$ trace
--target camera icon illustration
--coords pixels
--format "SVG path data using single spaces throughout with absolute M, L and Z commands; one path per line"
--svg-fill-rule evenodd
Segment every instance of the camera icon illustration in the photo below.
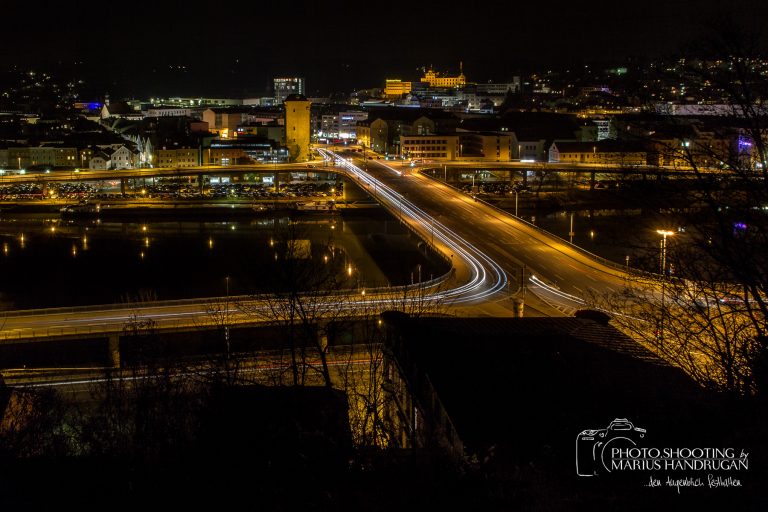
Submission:
M 629 448 L 637 445 L 637 441 L 644 438 L 647 430 L 635 426 L 625 418 L 615 418 L 605 429 L 587 429 L 578 434 L 576 441 L 576 468 L 578 476 L 594 476 L 605 472 L 610 473 L 611 469 L 610 458 L 611 450 L 615 448 Z

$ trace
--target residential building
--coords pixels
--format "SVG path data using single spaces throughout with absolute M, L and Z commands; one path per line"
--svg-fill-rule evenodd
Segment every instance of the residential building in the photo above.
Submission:
M 41 146 L 39 147 L 9 147 L 5 156 L 6 166 L 11 168 L 26 169 L 33 166 L 68 167 L 75 167 L 79 165 L 78 148 L 70 147 Z
M 635 166 L 648 165 L 648 152 L 638 145 L 610 140 L 586 142 L 554 141 L 549 150 L 549 162 L 592 164 L 602 164 Z
M 452 133 L 459 121 L 453 114 L 440 110 L 413 108 L 391 108 L 372 109 L 369 113 L 367 120 L 357 122 L 357 141 L 377 152 L 392 154 L 400 154 L 399 145 L 400 147 L 401 136 L 416 135 L 430 135 L 438 133 Z
M 410 159 L 423 159 L 445 161 L 449 161 L 456 160 L 460 154 L 459 135 L 438 135 L 416 135 L 400 136 L 400 155 L 405 158 Z
M 465 160 L 475 160 L 486 161 L 507 162 L 517 158 L 518 143 L 514 133 L 495 132 L 495 133 L 468 132 L 458 131 L 460 146 L 460 159 Z
M 122 101 L 116 102 L 105 102 L 101 110 L 101 119 L 103 120 L 111 118 L 119 118 L 131 120 L 139 120 L 144 117 L 141 111 L 135 109 L 126 102 Z
M 106 170 L 110 168 L 111 162 L 108 154 L 104 151 L 100 150 L 95 150 L 91 156 L 88 161 L 88 168 L 91 170 Z
M 275 109 L 268 109 L 251 107 L 227 108 L 221 108 L 216 107 L 207 109 L 203 113 L 203 121 L 208 123 L 208 130 L 224 138 L 234 137 L 237 136 L 238 127 L 253 124 L 281 124 L 283 121 L 282 113 Z
M 177 168 L 190 167 L 194 167 L 199 165 L 199 149 L 182 147 L 176 148 L 168 148 L 164 147 L 156 150 L 153 160 L 156 167 L 173 167 Z
M 119 145 L 108 148 L 112 151 L 109 155 L 110 164 L 109 168 L 118 170 L 123 169 L 130 169 L 134 168 L 135 162 L 135 155 L 133 151 L 124 145 Z

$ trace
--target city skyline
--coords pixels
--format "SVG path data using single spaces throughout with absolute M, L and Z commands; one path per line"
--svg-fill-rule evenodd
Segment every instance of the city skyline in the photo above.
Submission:
M 700 50 L 698 43 L 727 24 L 726 19 L 747 27 L 759 20 L 768 8 L 742 0 L 730 3 L 726 9 L 714 1 L 665 3 L 656 0 L 642 5 L 599 3 L 583 6 L 555 2 L 542 12 L 536 7 L 492 3 L 475 12 L 459 13 L 433 1 L 389 10 L 369 10 L 349 4 L 334 4 L 333 9 L 304 1 L 287 8 L 276 2 L 238 7 L 239 15 L 209 16 L 174 3 L 120 10 L 91 1 L 79 3 L 77 13 L 63 5 L 44 5 L 42 9 L 14 1 L 4 8 L 8 19 L 33 20 L 9 25 L 0 56 L 8 66 L 56 68 L 82 74 L 95 90 L 127 95 L 163 96 L 178 90 L 180 94 L 260 96 L 269 90 L 274 76 L 307 76 L 307 94 L 312 96 L 379 86 L 384 77 L 415 78 L 422 67 L 432 65 L 436 70 L 455 71 L 462 60 L 469 80 L 503 82 L 526 69 L 594 62 L 622 63 L 629 59 L 667 57 L 684 50 Z M 457 24 L 457 17 L 470 20 Z

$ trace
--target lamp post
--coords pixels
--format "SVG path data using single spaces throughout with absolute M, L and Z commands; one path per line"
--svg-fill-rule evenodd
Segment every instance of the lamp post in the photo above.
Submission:
M 667 236 L 673 236 L 674 232 L 666 230 L 657 230 L 657 233 L 662 236 L 660 247 L 660 264 L 662 277 L 661 290 L 661 308 L 660 335 L 660 339 L 663 340 L 665 308 L 665 293 L 666 271 L 666 242 Z
M 229 361 L 230 353 L 230 343 L 229 320 L 229 284 L 230 276 L 225 276 L 226 297 L 224 317 L 224 331 L 226 346 L 226 357 Z
M 515 197 L 515 216 L 518 217 L 518 190 L 515 189 L 514 191 Z
M 660 272 L 662 276 L 666 276 L 666 242 L 667 236 L 673 236 L 675 232 L 666 230 L 657 230 L 657 233 L 662 236 L 660 247 Z
M 434 217 L 430 217 L 431 235 L 431 245 L 434 250 Z
M 570 221 L 569 240 L 572 245 L 573 243 L 574 231 L 573 227 L 574 223 L 574 214 L 572 211 L 570 214 Z

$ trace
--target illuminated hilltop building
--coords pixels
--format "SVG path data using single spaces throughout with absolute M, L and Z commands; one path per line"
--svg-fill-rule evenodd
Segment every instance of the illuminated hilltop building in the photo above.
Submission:
M 425 82 L 429 84 L 430 87 L 444 87 L 448 88 L 455 87 L 463 87 L 467 84 L 465 75 L 463 73 L 463 62 L 460 62 L 460 72 L 458 76 L 441 76 L 440 73 L 436 72 L 431 68 L 425 72 L 424 76 L 421 78 L 421 82 Z
M 309 152 L 311 128 L 310 121 L 310 108 L 311 102 L 302 95 L 294 94 L 287 97 L 284 102 L 285 108 L 285 142 L 288 149 L 290 162 L 304 162 L 309 160 Z

